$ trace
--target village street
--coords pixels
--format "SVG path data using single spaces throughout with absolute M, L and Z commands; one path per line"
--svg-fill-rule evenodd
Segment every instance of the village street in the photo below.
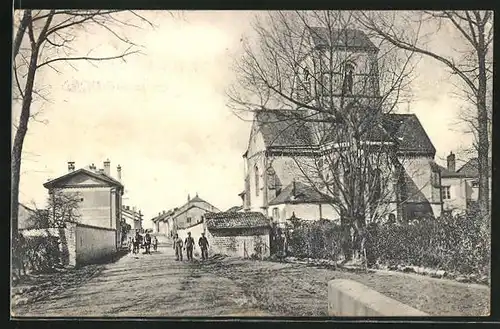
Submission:
M 97 316 L 101 317 L 112 316 L 154 316 L 202 316 L 235 315 L 241 312 L 247 313 L 252 312 L 250 303 L 241 289 L 230 280 L 204 271 L 200 263 L 177 262 L 171 245 L 164 244 L 159 246 L 158 250 L 150 255 L 140 254 L 136 255 L 128 254 L 114 263 L 107 264 L 101 273 L 81 286 L 69 289 L 60 294 L 48 298 L 13 310 L 14 314 L 23 316 L 48 317 Z M 253 312 L 258 315 L 263 315 L 263 312 Z
M 489 298 L 489 290 L 487 286 L 465 284 L 415 275 L 377 272 L 371 273 L 354 273 L 297 264 L 245 260 L 236 258 L 212 259 L 207 262 L 176 262 L 171 245 L 163 244 L 151 255 L 127 255 L 115 262 L 104 265 L 103 271 L 84 283 L 67 289 L 41 300 L 13 308 L 13 315 L 42 317 L 105 316 L 155 317 L 180 316 L 327 316 L 327 282 L 334 278 L 355 280 L 409 305 L 436 315 L 478 315 L 487 313 Z

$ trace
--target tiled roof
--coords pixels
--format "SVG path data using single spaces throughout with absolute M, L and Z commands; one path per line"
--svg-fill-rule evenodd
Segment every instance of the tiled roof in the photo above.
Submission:
M 257 122 L 259 129 L 263 136 L 266 147 L 273 146 L 308 146 L 312 144 L 312 134 L 307 124 L 302 118 L 302 112 L 295 110 L 258 110 L 255 114 L 255 121 Z
M 331 34 L 329 29 L 325 27 L 311 27 L 309 28 L 314 44 L 317 46 L 329 46 L 331 45 L 339 47 L 353 47 L 366 48 L 374 50 L 378 50 L 378 48 L 372 43 L 368 37 L 363 31 L 355 29 L 332 29 Z
M 251 228 L 270 227 L 270 220 L 265 217 L 262 213 L 258 212 L 220 212 L 218 213 L 209 213 L 205 214 L 206 224 L 208 229 L 224 229 L 247 228 Z
M 315 146 L 313 139 L 312 128 L 313 122 L 307 122 L 303 119 L 304 111 L 298 110 L 258 110 L 255 115 L 255 120 L 263 136 L 266 147 L 273 147 L 278 146 L 282 147 Z M 371 128 L 364 134 L 363 139 L 371 141 L 391 141 L 397 143 L 399 151 L 408 153 L 413 152 L 431 154 L 435 155 L 435 149 L 425 130 L 415 114 L 384 114 L 381 120 L 377 119 L 377 122 L 370 123 Z M 332 132 L 329 136 L 325 136 L 325 142 L 335 141 L 335 127 L 332 127 Z
M 331 202 L 331 198 L 324 194 L 320 193 L 313 188 L 303 183 L 299 182 L 295 182 L 295 193 L 294 190 L 293 183 L 290 184 L 283 189 L 279 195 L 269 202 L 269 205 L 273 205 L 291 203 L 295 204 L 302 203 L 326 203 Z
M 467 162 L 459 169 L 456 171 L 462 174 L 466 177 L 477 177 L 479 176 L 478 167 L 478 158 L 472 158 Z M 489 164 L 490 170 L 492 164 L 492 160 L 493 159 L 489 158 Z

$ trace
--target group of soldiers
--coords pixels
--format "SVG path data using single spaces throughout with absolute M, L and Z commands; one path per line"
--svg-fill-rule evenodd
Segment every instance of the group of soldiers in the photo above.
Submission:
M 186 252 L 187 260 L 189 261 L 193 260 L 193 250 L 195 246 L 195 240 L 191 237 L 191 232 L 187 232 L 188 235 L 184 241 L 176 233 L 173 242 L 173 247 L 175 251 L 176 259 L 178 261 L 183 261 L 183 250 L 187 251 Z M 204 232 L 202 232 L 200 237 L 198 241 L 198 245 L 201 251 L 202 260 L 208 260 L 208 252 L 209 244 Z
M 157 251 L 158 241 L 156 237 L 157 236 L 151 236 L 148 231 L 143 237 L 139 232 L 137 230 L 133 238 L 129 238 L 128 248 L 130 253 L 131 251 L 134 255 L 135 254 L 139 253 L 141 247 L 145 249 L 145 254 L 151 254 L 151 248 L 152 246 L 154 251 Z

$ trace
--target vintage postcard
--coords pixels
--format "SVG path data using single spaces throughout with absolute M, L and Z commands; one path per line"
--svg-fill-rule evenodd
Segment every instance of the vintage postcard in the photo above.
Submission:
M 485 316 L 490 314 L 491 132 L 493 61 L 493 12 L 482 10 L 459 11 L 247 11 L 47 10 L 21 9 L 14 12 L 12 76 L 12 191 L 11 318 L 83 317 L 295 317 Z

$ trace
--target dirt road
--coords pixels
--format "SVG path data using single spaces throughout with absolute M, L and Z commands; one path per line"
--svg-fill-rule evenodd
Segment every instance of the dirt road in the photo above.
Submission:
M 117 317 L 124 316 L 134 317 L 219 316 L 327 316 L 327 282 L 335 278 L 355 280 L 393 298 L 432 315 L 449 316 L 459 315 L 474 316 L 487 315 L 489 308 L 489 287 L 483 286 L 462 284 L 420 276 L 391 273 L 353 273 L 323 268 L 309 267 L 305 265 L 246 260 L 232 258 L 211 260 L 207 262 L 176 262 L 171 246 L 163 246 L 151 255 L 128 255 L 113 263 L 105 265 L 103 270 L 78 286 L 54 293 L 50 297 L 25 305 L 16 307 L 13 313 L 18 316 L 50 317 L 109 316 Z
M 204 271 L 203 266 L 192 263 L 175 261 L 173 251 L 170 246 L 162 246 L 150 255 L 127 255 L 114 263 L 106 265 L 105 269 L 97 276 L 80 286 L 31 304 L 18 307 L 12 312 L 16 316 L 49 317 L 128 316 L 132 317 L 165 316 L 224 316 L 241 313 L 262 315 L 267 313 L 253 308 L 251 300 L 247 298 L 242 289 L 233 283 L 230 279 L 218 276 Z

